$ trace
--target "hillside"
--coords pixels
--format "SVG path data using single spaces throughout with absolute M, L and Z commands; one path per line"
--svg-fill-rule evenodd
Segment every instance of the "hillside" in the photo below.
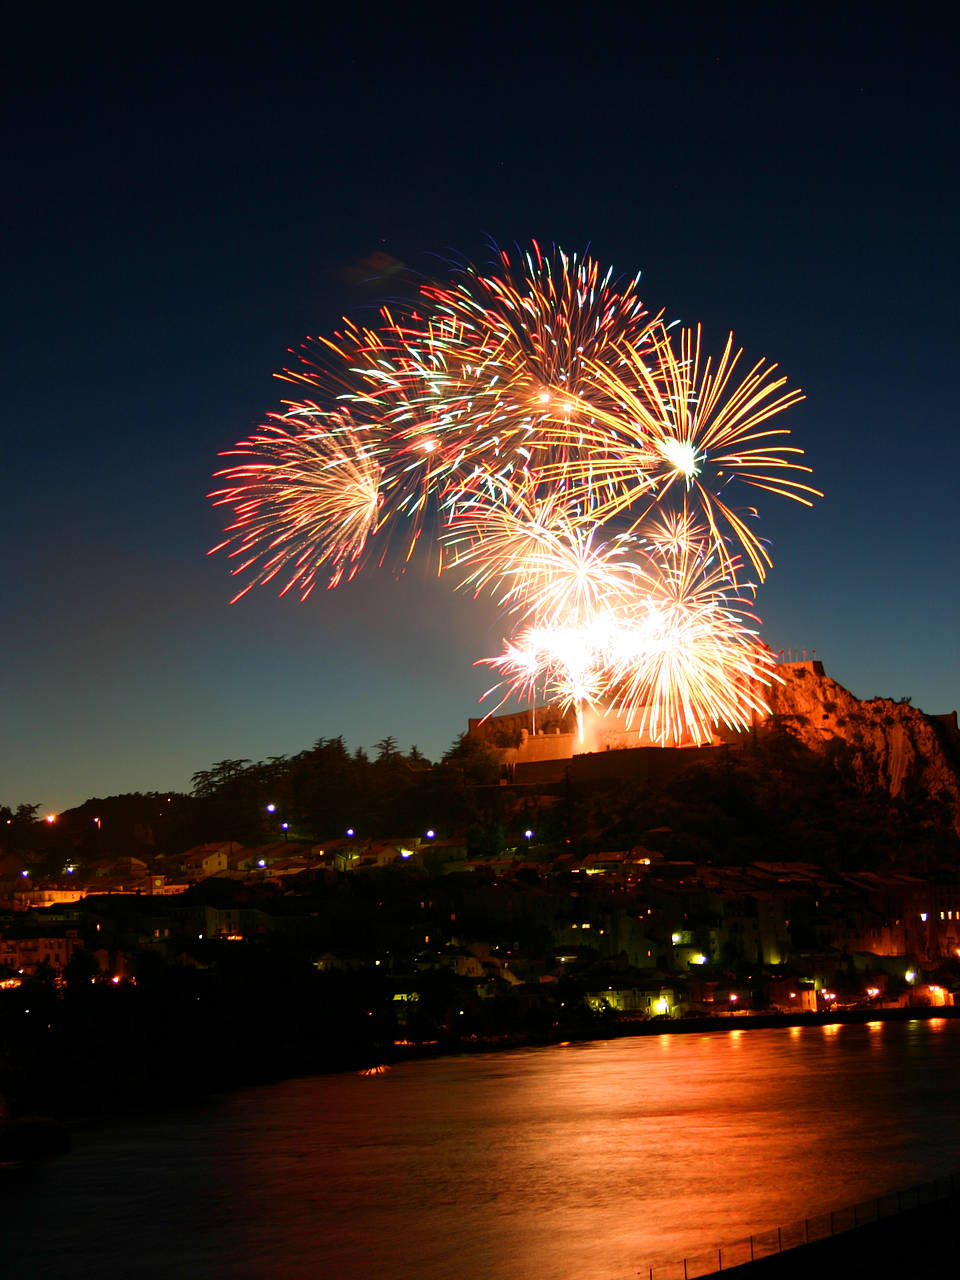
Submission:
M 786 684 L 773 686 L 768 697 L 773 712 L 766 731 L 785 731 L 804 746 L 852 774 L 864 792 L 885 791 L 894 799 L 926 800 L 939 808 L 955 831 L 960 835 L 960 741 L 955 716 L 932 717 L 905 703 L 882 698 L 860 701 L 841 685 L 823 673 L 819 663 L 797 664 L 781 668 Z

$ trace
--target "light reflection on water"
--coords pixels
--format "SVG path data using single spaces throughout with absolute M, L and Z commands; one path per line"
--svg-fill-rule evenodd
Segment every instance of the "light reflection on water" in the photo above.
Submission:
M 314 1078 L 244 1091 L 210 1107 L 166 1120 L 82 1132 L 72 1154 L 1 1190 L 9 1215 L 2 1253 L 10 1276 L 105 1277 L 328 1277 L 332 1280 L 463 1280 L 626 1280 L 641 1267 L 951 1171 L 956 1163 L 955 1081 L 960 1063 L 960 1022 L 929 1022 L 662 1036 L 410 1063 L 380 1075 Z

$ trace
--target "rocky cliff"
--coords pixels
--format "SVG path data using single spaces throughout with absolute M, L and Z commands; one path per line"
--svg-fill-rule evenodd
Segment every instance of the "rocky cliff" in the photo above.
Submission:
M 772 714 L 767 729 L 785 731 L 811 749 L 832 758 L 852 771 L 863 790 L 884 790 L 894 797 L 926 797 L 935 807 L 938 818 L 960 834 L 960 737 L 955 716 L 928 716 L 911 705 L 882 698 L 861 701 L 824 673 L 820 662 L 784 664 L 778 670 L 785 683 L 774 685 L 767 695 Z

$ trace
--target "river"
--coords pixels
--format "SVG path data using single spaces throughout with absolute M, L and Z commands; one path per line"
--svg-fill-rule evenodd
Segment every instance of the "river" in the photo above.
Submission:
M 929 1021 L 655 1036 L 404 1063 L 380 1074 L 315 1077 L 249 1089 L 175 1116 L 80 1127 L 71 1154 L 1 1183 L 4 1277 L 192 1278 L 315 1277 L 344 1280 L 626 1280 L 648 1265 L 955 1170 L 957 1157 L 960 1021 Z

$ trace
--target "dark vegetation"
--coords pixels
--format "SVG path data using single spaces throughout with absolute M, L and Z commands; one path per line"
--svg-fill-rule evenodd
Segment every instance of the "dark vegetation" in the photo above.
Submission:
M 896 799 L 881 789 L 865 789 L 858 776 L 858 740 L 832 739 L 821 754 L 812 751 L 776 724 L 658 781 L 563 782 L 537 787 L 501 786 L 497 759 L 463 734 L 435 765 L 414 748 L 401 754 L 393 737 L 378 742 L 372 760 L 364 751 L 348 752 L 341 737 L 319 740 L 308 751 L 264 761 L 224 760 L 194 774 L 192 795 L 153 793 L 91 799 L 49 824 L 37 820 L 37 806 L 0 807 L 0 849 L 19 855 L 33 874 L 56 874 L 64 866 L 131 854 L 146 858 L 179 853 L 204 841 L 231 840 L 248 847 L 278 839 L 282 819 L 291 840 L 329 840 L 352 828 L 365 838 L 409 836 L 433 827 L 441 836 L 465 837 L 471 854 L 489 857 L 521 841 L 520 832 L 534 824 L 541 855 L 646 845 L 671 858 L 734 866 L 757 860 L 799 860 L 846 870 L 897 866 L 922 871 L 956 855 L 957 839 L 944 806 L 908 777 Z
M 362 749 L 349 753 L 341 737 L 318 740 L 313 747 L 292 757 L 273 757 L 265 761 L 223 760 L 193 775 L 193 793 L 138 793 L 92 799 L 59 815 L 53 825 L 37 820 L 39 805 L 0 806 L 0 849 L 24 855 L 24 867 L 53 873 L 66 864 L 117 857 L 175 854 L 206 841 L 231 840 L 250 847 L 279 837 L 281 821 L 287 822 L 290 838 L 328 839 L 353 826 L 366 837 L 391 837 L 422 831 L 427 826 L 457 832 L 489 818 L 482 788 L 498 779 L 497 763 L 463 734 L 434 766 L 414 747 L 404 755 L 389 736 L 376 745 L 373 760 Z

